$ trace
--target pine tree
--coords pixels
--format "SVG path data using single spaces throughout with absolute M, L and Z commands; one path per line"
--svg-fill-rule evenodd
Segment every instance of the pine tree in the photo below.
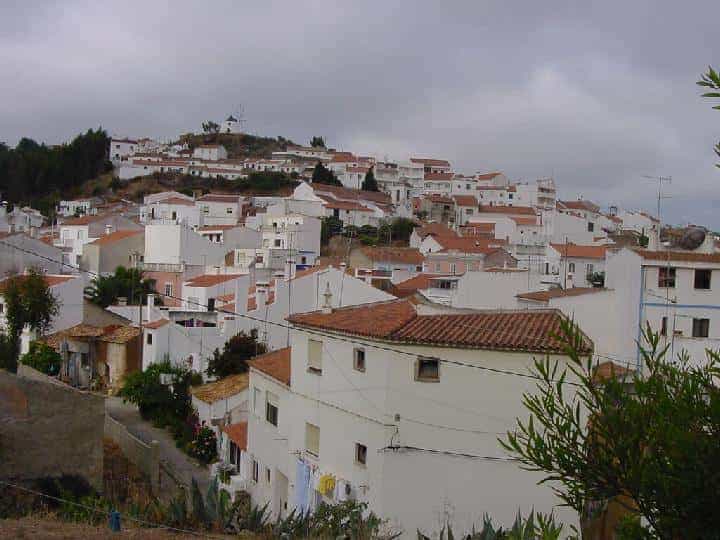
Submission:
M 373 168 L 371 167 L 366 174 L 363 182 L 360 188 L 364 191 L 372 191 L 376 192 L 380 190 L 379 189 L 377 182 L 374 175 Z

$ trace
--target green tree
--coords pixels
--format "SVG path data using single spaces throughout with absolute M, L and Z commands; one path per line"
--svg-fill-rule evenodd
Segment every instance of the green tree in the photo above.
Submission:
M 192 411 L 189 389 L 194 376 L 191 372 L 171 365 L 169 361 L 153 364 L 143 371 L 133 371 L 127 375 L 119 395 L 125 400 L 138 406 L 140 414 L 144 419 L 153 421 L 161 426 L 170 425 L 185 420 Z M 161 374 L 170 374 L 173 380 L 172 387 L 161 383 Z
M 21 363 L 33 368 L 47 375 L 54 376 L 59 373 L 62 363 L 62 359 L 59 353 L 45 343 L 39 341 L 35 341 L 30 344 L 28 352 L 20 358 Z
M 715 537 L 720 528 L 720 514 L 706 511 L 716 502 L 720 477 L 720 390 L 716 383 L 720 370 L 719 354 L 708 350 L 707 361 L 699 366 L 690 362 L 685 352 L 675 362 L 667 358 L 668 347 L 661 346 L 660 337 L 648 328 L 643 334 L 645 347 L 640 351 L 645 373 L 615 371 L 615 376 L 599 378 L 591 360 L 582 356 L 582 337 L 575 324 L 565 323 L 559 336 L 570 360 L 568 369 L 549 359 L 535 361 L 533 373 L 539 380 L 536 393 L 526 393 L 522 399 L 530 414 L 528 421 L 518 419 L 516 430 L 500 441 L 527 469 L 544 473 L 544 479 L 564 502 L 583 515 L 591 502 L 617 501 L 645 520 L 648 526 L 634 525 L 647 537 L 673 540 L 678 538 L 693 539 Z
M 326 148 L 326 144 L 323 136 L 313 136 L 310 142 L 310 146 L 316 148 Z
M 215 134 L 219 133 L 220 128 L 219 124 L 213 121 L 209 120 L 202 123 L 202 129 L 205 134 Z
M 333 172 L 327 168 L 319 161 L 318 162 L 313 170 L 312 181 L 314 183 L 327 184 L 331 185 L 342 186 L 342 184 L 337 178 Z
M 702 94 L 702 97 L 707 98 L 720 98 L 720 74 L 711 67 L 708 67 L 708 71 L 701 75 L 701 79 L 696 84 L 703 87 L 711 89 L 712 91 Z M 716 154 L 720 157 L 720 142 L 714 148 Z M 713 106 L 713 109 L 720 110 L 720 104 Z M 715 165 L 720 168 L 720 163 Z
M 397 217 L 391 223 L 391 228 L 392 240 L 397 241 L 401 241 L 405 243 L 408 243 L 413 230 L 416 226 L 416 224 L 412 219 Z
M 334 216 L 329 216 L 322 219 L 321 224 L 321 246 L 327 246 L 331 237 L 341 233 L 343 228 L 343 221 Z
M 146 304 L 147 295 L 155 293 L 155 279 L 143 278 L 142 270 L 118 266 L 113 275 L 94 277 L 89 286 L 85 288 L 85 296 L 93 303 L 105 307 L 115 303 L 119 297 L 126 297 L 130 305 Z
M 27 326 L 32 330 L 42 334 L 47 331 L 59 310 L 59 302 L 50 290 L 42 273 L 36 269 L 32 268 L 26 274 L 13 276 L 7 279 L 3 292 L 4 300 L 8 343 L 4 344 L 2 348 L 8 345 L 10 349 L 10 355 L 5 359 L 6 367 L 13 371 L 16 369 L 20 338 L 23 329 Z
M 267 351 L 265 344 L 258 341 L 257 330 L 253 329 L 249 334 L 243 331 L 233 337 L 225 343 L 222 353 L 217 348 L 213 354 L 213 358 L 209 360 L 207 371 L 208 376 L 213 377 L 222 378 L 233 374 L 244 373 L 248 371 L 247 359 L 248 360 Z
M 375 192 L 379 191 L 379 189 L 374 173 L 372 166 L 366 174 L 361 186 L 362 191 L 371 191 Z

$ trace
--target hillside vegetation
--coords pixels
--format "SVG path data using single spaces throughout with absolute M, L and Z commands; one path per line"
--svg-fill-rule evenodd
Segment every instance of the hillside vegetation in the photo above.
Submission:
M 281 136 L 276 138 L 270 137 L 263 137 L 246 134 L 205 133 L 207 134 L 185 134 L 180 137 L 178 142 L 181 144 L 187 143 L 191 149 L 204 144 L 219 144 L 225 147 L 228 153 L 228 157 L 234 159 L 242 159 L 252 157 L 258 157 L 267 158 L 271 157 L 272 152 L 286 150 L 288 145 L 293 146 L 294 142 Z

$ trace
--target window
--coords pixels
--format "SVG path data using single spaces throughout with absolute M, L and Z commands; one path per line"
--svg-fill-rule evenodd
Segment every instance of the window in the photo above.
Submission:
M 255 483 L 257 483 L 259 478 L 259 463 L 255 460 L 253 460 L 252 465 L 252 478 Z
M 593 232 L 594 230 L 594 223 L 590 222 L 587 223 L 587 228 L 588 232 Z
M 232 214 L 233 212 L 233 208 L 229 207 L 225 209 L 227 214 Z
M 711 287 L 711 280 L 712 270 L 708 269 L 696 269 L 694 276 L 694 288 L 697 289 L 709 290 Z
M 319 457 L 320 441 L 320 429 L 319 427 L 309 423 L 306 423 L 306 451 L 315 457 Z
M 153 334 L 148 332 L 147 335 L 146 341 L 148 345 L 152 345 L 153 343 Z
M 701 319 L 693 318 L 692 337 L 705 338 L 709 337 L 709 319 L 705 318 Z
M 281 239 L 275 239 L 274 242 L 274 246 L 277 247 L 281 247 L 282 241 Z
M 472 215 L 473 213 L 473 209 L 471 208 L 466 208 L 465 211 L 466 215 Z
M 513 193 L 509 193 L 508 196 L 509 199 L 513 199 L 514 198 L 514 194 Z
M 266 483 L 269 484 L 271 483 L 271 472 L 270 468 L 266 467 L 265 470 L 265 475 Z
M 166 297 L 170 297 L 173 296 L 173 284 L 169 282 L 166 282 L 164 286 L 164 293 Z
M 594 270 L 594 265 L 589 263 L 589 264 L 586 265 L 586 271 L 587 275 L 589 275 L 593 274 Z
M 441 264 L 439 263 L 435 263 L 435 272 L 440 272 L 441 268 Z
M 417 381 L 428 382 L 439 382 L 439 360 L 435 358 L 419 357 L 416 362 L 415 373 L 415 378 Z
M 575 271 L 575 264 L 574 262 L 570 262 L 568 266 L 568 270 L 570 273 L 574 273 Z
M 207 303 L 207 311 L 211 312 L 215 310 L 215 305 L 216 299 L 214 298 L 208 298 Z
M 322 374 L 322 351 L 323 343 L 317 340 L 309 339 L 308 342 L 308 371 L 317 374 Z
M 665 316 L 663 316 L 661 322 L 660 336 L 667 336 L 667 328 L 668 318 Z
M 366 465 L 367 459 L 367 448 L 364 444 L 356 443 L 355 446 L 355 460 L 356 464 L 362 465 Z
M 173 211 L 171 215 L 172 219 L 173 220 L 177 220 L 177 212 L 175 211 Z
M 4 313 L 4 304 L 2 303 L 0 303 L 0 314 Z
M 278 426 L 278 400 L 277 396 L 270 392 L 266 392 L 266 419 L 271 425 Z
M 365 359 L 365 350 L 361 348 L 355 348 L 353 352 L 354 356 L 354 369 L 361 372 L 365 372 L 366 368 Z
M 452 263 L 451 266 L 451 273 L 454 275 L 456 272 L 456 263 Z
M 261 405 L 262 398 L 260 389 L 259 389 L 255 387 L 253 390 L 253 412 L 257 415 L 259 416 Z
M 660 267 L 659 269 L 658 288 L 675 288 L 676 273 L 676 269 L 667 267 Z

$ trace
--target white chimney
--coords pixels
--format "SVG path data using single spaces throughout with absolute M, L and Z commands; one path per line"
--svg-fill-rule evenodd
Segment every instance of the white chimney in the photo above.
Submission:
M 117 300 L 117 305 L 120 306 L 127 306 L 127 298 L 125 297 L 118 297 Z
M 113 225 L 108 223 L 108 224 L 105 225 L 105 234 L 108 235 L 113 233 Z
M 258 308 L 261 306 L 265 306 L 267 302 L 268 289 L 269 285 L 267 282 L 256 282 L 256 304 Z
M 330 285 L 329 280 L 326 284 L 326 288 L 324 294 L 323 292 L 324 302 L 322 308 L 322 313 L 327 314 L 332 314 L 332 293 L 330 289 Z
M 295 278 L 296 272 L 296 267 L 295 262 L 292 258 L 288 258 L 285 263 L 285 270 L 284 274 L 286 280 L 290 280 Z
M 152 323 L 154 315 L 154 308 L 155 294 L 148 294 L 147 296 L 146 315 L 145 320 Z

